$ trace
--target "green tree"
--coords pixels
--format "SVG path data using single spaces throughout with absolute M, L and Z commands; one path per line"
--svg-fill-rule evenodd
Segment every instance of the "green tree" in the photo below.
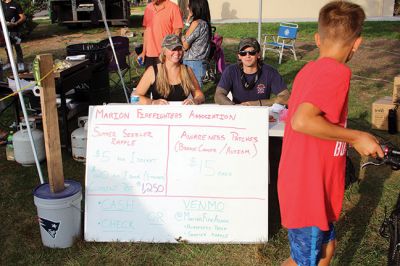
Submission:
M 38 24 L 33 21 L 33 15 L 37 12 L 41 10 L 46 9 L 47 5 L 47 1 L 45 0 L 38 0 L 33 3 L 32 0 L 16 0 L 21 6 L 26 16 L 26 20 L 21 31 L 22 35 L 27 35 L 32 32 L 32 31 L 37 25 Z

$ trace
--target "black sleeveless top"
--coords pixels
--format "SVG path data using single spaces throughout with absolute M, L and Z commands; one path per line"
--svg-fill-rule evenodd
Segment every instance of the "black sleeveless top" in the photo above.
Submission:
M 163 96 L 158 92 L 156 82 L 158 72 L 158 68 L 157 65 L 153 65 L 154 72 L 155 76 L 155 80 L 153 84 L 151 86 L 149 91 L 151 92 L 153 100 L 164 99 L 168 101 L 181 101 L 185 100 L 188 96 L 189 95 L 186 95 L 183 88 L 181 84 L 171 85 L 169 86 L 171 87 L 170 94 L 166 97 Z

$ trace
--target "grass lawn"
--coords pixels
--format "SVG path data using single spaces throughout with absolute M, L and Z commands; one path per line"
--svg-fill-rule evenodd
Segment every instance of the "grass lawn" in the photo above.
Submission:
M 36 209 L 34 205 L 32 191 L 39 183 L 36 167 L 24 167 L 14 162 L 6 161 L 5 146 L 0 146 L 0 206 L 2 218 L 0 224 L 0 265 L 192 265 L 278 265 L 290 254 L 285 230 L 275 226 L 271 232 L 270 242 L 250 245 L 231 244 L 205 245 L 181 243 L 177 244 L 122 243 L 96 243 L 79 240 L 69 249 L 53 249 L 42 247 Z M 395 202 L 400 189 L 400 172 L 393 172 L 387 167 L 371 167 L 363 170 L 359 169 L 360 163 L 366 161 L 350 149 L 350 155 L 360 181 L 346 190 L 341 220 L 336 224 L 339 243 L 333 265 L 385 265 L 388 241 L 379 236 L 378 230 L 384 217 L 385 206 L 391 209 Z M 400 135 L 389 135 L 383 131 L 370 130 L 371 103 L 381 96 L 391 96 L 394 76 L 400 74 L 400 22 L 366 22 L 364 36 L 365 42 L 350 63 L 353 73 L 349 103 L 349 127 L 370 131 L 400 147 Z M 72 31 L 43 22 L 22 45 L 27 58 L 33 58 L 36 54 L 48 51 L 46 45 L 39 46 L 34 42 L 52 40 L 51 52 L 59 58 L 65 55 L 65 46 L 73 41 L 84 42 L 90 38 L 106 38 L 103 29 Z M 281 65 L 277 64 L 277 55 L 267 54 L 265 61 L 277 68 L 284 78 L 290 89 L 296 74 L 306 62 L 318 57 L 318 51 L 313 42 L 313 34 L 316 29 L 316 23 L 299 23 L 300 32 L 297 47 L 299 60 L 295 61 L 290 57 L 285 57 Z M 240 37 L 257 36 L 257 23 L 242 23 L 240 24 L 216 24 L 217 32 L 224 37 L 223 46 L 228 63 L 236 62 L 235 52 Z M 85 165 L 72 160 L 71 155 L 64 151 L 63 155 L 64 179 L 74 179 L 84 184 L 84 175 Z M 7 111 L 0 116 L 0 125 L 4 130 L 12 121 L 11 113 Z M 207 83 L 205 87 L 208 102 L 212 102 L 216 84 Z M 262 25 L 263 32 L 276 33 L 278 23 L 266 23 Z M 120 90 L 112 88 L 112 97 L 114 102 L 123 101 L 124 96 Z M 140 16 L 132 16 L 132 30 L 140 32 Z M 142 70 L 132 71 L 134 79 L 128 86 L 134 86 L 138 79 Z M 46 175 L 46 164 L 42 163 L 42 169 Z M 55 45 L 55 40 L 62 40 L 59 45 Z M 272 219 L 277 222 L 277 217 L 272 214 Z M 119 29 L 114 28 L 114 33 Z

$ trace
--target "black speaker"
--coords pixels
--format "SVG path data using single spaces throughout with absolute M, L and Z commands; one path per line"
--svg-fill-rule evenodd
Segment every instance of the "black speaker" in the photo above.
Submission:
M 389 109 L 388 118 L 388 133 L 391 134 L 396 134 L 397 132 L 397 105 L 395 108 L 391 109 Z

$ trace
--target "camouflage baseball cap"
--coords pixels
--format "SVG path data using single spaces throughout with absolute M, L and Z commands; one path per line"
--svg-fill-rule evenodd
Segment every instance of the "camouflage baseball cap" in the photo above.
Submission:
M 242 38 L 239 44 L 238 51 L 241 51 L 248 47 L 252 47 L 253 48 L 258 52 L 260 51 L 260 45 L 256 39 L 254 38 Z
M 183 46 L 180 38 L 179 37 L 179 36 L 172 34 L 165 36 L 164 41 L 163 39 L 162 47 L 167 49 L 172 50 L 176 49 L 178 47 L 182 47 Z

